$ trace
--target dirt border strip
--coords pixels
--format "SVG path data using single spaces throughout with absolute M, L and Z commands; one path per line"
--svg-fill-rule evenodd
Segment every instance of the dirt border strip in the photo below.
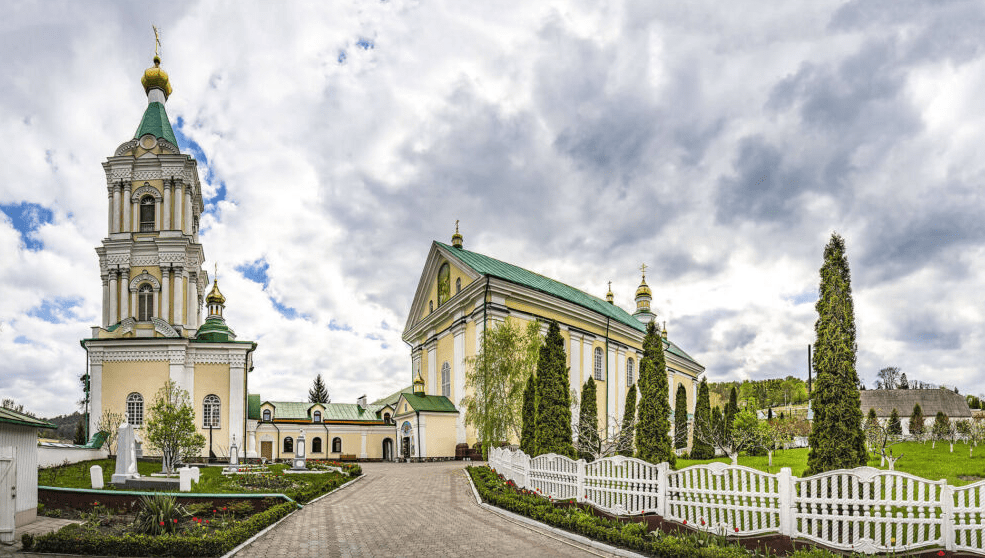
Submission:
M 645 556 L 625 549 L 612 546 L 590 538 L 547 525 L 537 521 L 483 502 L 467 470 L 463 469 L 462 472 L 468 481 L 476 501 L 480 507 L 498 514 L 515 522 L 519 522 L 553 534 L 592 548 L 627 558 L 645 558 Z
M 268 532 L 276 527 L 282 522 L 291 517 L 296 513 L 302 510 L 304 506 L 313 504 L 349 486 L 353 485 L 366 476 L 365 473 L 357 477 L 329 492 L 320 496 L 304 505 L 297 508 L 273 524 L 268 526 L 231 550 L 220 558 L 230 558 Z

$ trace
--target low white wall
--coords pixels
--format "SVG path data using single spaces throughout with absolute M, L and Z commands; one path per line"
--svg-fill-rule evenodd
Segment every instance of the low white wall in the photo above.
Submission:
M 37 467 L 48 467 L 65 464 L 98 459 L 103 459 L 108 457 L 108 450 L 104 448 L 98 449 L 91 449 L 76 447 L 55 446 L 41 445 L 37 446 L 38 451 Z

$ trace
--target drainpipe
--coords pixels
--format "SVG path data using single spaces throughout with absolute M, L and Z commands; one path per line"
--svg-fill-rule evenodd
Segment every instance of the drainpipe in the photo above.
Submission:
M 608 362 L 609 336 L 610 324 L 611 318 L 607 318 L 605 341 L 605 367 L 607 387 L 607 391 L 610 389 L 612 380 L 610 377 Z M 605 398 L 606 404 L 605 424 L 607 433 L 609 430 L 609 404 L 607 393 Z
M 244 377 L 244 407 L 243 424 L 242 451 L 244 463 L 246 459 L 246 448 L 248 445 L 247 435 L 248 431 L 249 409 L 248 399 L 249 397 L 248 380 L 249 374 L 254 368 L 250 359 L 250 354 L 256 349 L 256 345 L 254 342 L 246 354 L 246 362 L 251 364 L 249 369 L 245 370 Z
M 91 382 L 89 364 L 89 354 L 88 347 L 83 343 L 82 345 L 86 353 L 85 380 L 84 384 L 85 406 L 85 431 L 86 443 L 88 443 L 90 436 L 89 429 L 90 431 L 89 423 L 91 419 L 89 415 L 91 392 Z
M 281 434 L 279 428 L 275 423 L 271 420 L 270 424 L 275 428 L 278 434 L 276 442 L 275 441 L 276 455 L 277 455 L 276 460 L 279 460 L 280 457 L 279 452 L 280 454 Z
M 415 409 L 416 417 L 416 426 L 418 442 L 417 448 L 418 454 L 419 459 L 423 459 L 421 455 L 421 447 L 420 443 L 421 439 L 420 432 L 420 411 Z

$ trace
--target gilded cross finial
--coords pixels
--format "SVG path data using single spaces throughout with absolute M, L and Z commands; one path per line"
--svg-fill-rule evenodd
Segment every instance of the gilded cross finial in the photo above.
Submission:
M 217 283 L 218 277 L 218 270 L 217 263 L 216 261 L 214 270 L 215 269 L 214 279 Z
M 642 264 L 641 265 L 640 270 L 644 278 L 645 278 L 645 270 L 647 267 L 648 266 L 644 263 Z
M 611 291 L 611 287 L 612 281 L 608 281 L 608 287 L 609 291 Z
M 161 45 L 159 29 L 156 25 L 151 25 L 154 32 L 155 38 L 155 56 L 159 56 L 159 52 Z
M 455 233 L 459 233 L 459 220 L 456 219 L 456 226 L 455 224 L 456 229 Z

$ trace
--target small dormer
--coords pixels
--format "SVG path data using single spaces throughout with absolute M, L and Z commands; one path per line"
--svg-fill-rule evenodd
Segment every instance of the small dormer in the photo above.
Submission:
M 270 402 L 266 402 L 261 405 L 260 412 L 260 420 L 264 422 L 271 422 L 276 416 L 276 409 L 274 405 Z
M 320 403 L 316 403 L 310 407 L 308 411 L 308 415 L 310 419 L 313 423 L 320 423 L 324 421 L 325 411 L 325 406 Z
M 388 424 L 392 424 L 395 409 L 393 405 L 388 404 L 378 411 L 377 415 L 380 420 L 382 420 Z

